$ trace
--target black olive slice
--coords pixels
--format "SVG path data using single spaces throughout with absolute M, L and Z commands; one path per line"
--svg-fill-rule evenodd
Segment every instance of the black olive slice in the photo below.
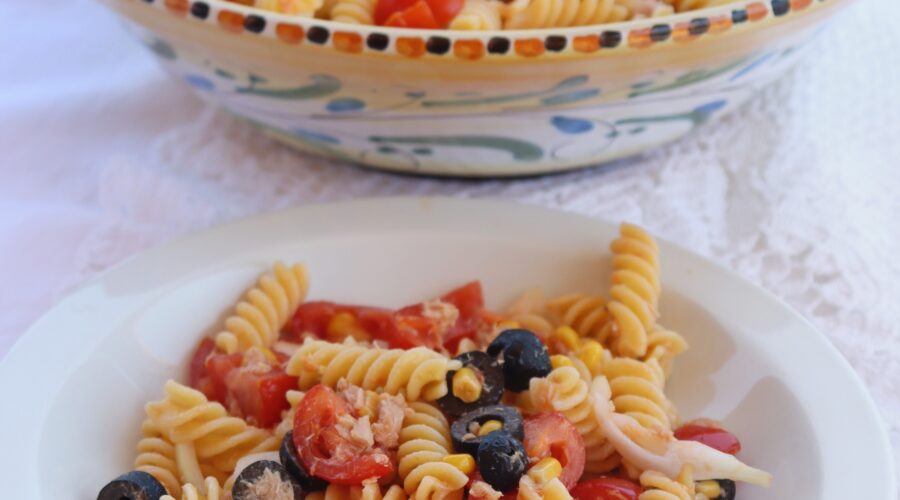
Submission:
M 279 457 L 282 465 L 287 471 L 301 486 L 304 492 L 320 491 L 327 488 L 328 482 L 320 478 L 316 478 L 308 473 L 302 463 L 299 461 L 298 456 L 293 438 L 293 432 L 289 431 L 285 436 L 282 442 L 279 452 Z
M 98 495 L 97 500 L 158 500 L 167 494 L 167 492 L 163 485 L 150 474 L 142 471 L 131 471 L 118 477 L 103 487 Z
M 468 367 L 474 370 L 480 375 L 481 383 L 481 393 L 477 400 L 468 403 L 453 394 L 453 377 L 459 372 L 456 370 L 448 372 L 446 378 L 449 393 L 436 401 L 438 405 L 449 417 L 457 417 L 469 411 L 482 407 L 497 404 L 502 397 L 504 386 L 503 371 L 498 361 L 487 353 L 479 351 L 471 351 L 453 358 L 461 362 L 464 368 Z
M 467 453 L 474 456 L 477 452 L 479 445 L 483 439 L 493 433 L 478 437 L 477 432 L 472 431 L 489 421 L 496 420 L 502 423 L 502 430 L 521 442 L 524 438 L 524 422 L 521 414 L 516 408 L 504 405 L 493 405 L 476 409 L 460 416 L 451 426 L 451 436 L 455 450 L 459 453 Z
M 232 500 L 257 500 L 265 495 L 272 496 L 286 489 L 292 490 L 294 500 L 301 500 L 303 495 L 301 486 L 294 480 L 283 466 L 277 462 L 269 460 L 260 460 L 247 466 L 236 478 L 232 491 Z

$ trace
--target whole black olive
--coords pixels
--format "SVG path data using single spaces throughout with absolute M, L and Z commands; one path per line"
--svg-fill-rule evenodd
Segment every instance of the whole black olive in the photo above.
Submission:
M 493 405 L 476 409 L 460 416 L 453 423 L 451 427 L 451 436 L 456 453 L 467 453 L 474 456 L 477 452 L 479 446 L 483 439 L 493 433 L 482 436 L 478 436 L 478 431 L 483 424 L 492 421 L 498 421 L 502 424 L 500 430 L 509 434 L 520 441 L 524 440 L 524 422 L 521 414 L 516 408 L 503 405 Z
M 546 347 L 535 334 L 528 330 L 522 329 L 510 329 L 502 332 L 487 348 L 487 354 L 496 357 L 502 354 L 502 363 L 505 385 L 508 390 L 518 392 L 528 389 L 530 380 L 548 375 L 552 369 L 548 352 Z
M 502 397 L 504 386 L 503 371 L 498 361 L 487 353 L 479 351 L 472 351 L 460 355 L 454 358 L 462 363 L 463 368 L 469 368 L 478 376 L 480 387 L 480 394 L 477 399 L 471 402 L 465 401 L 453 393 L 454 383 L 454 377 L 459 371 L 455 370 L 447 373 L 446 380 L 448 388 L 448 394 L 437 400 L 437 404 L 448 416 L 457 417 L 469 411 L 482 407 L 498 403 Z
M 499 431 L 488 434 L 481 442 L 477 451 L 477 459 L 478 469 L 485 481 L 498 491 L 505 492 L 512 490 L 517 486 L 521 477 L 525 473 L 529 460 L 526 451 L 521 441 L 506 432 Z
M 269 460 L 259 460 L 246 467 L 236 478 L 232 491 L 232 500 L 259 500 L 261 491 L 271 492 L 288 490 L 293 492 L 293 500 L 301 500 L 303 495 L 301 486 L 293 480 L 285 468 L 277 462 Z
M 167 495 L 167 492 L 163 485 L 150 474 L 142 471 L 131 471 L 118 477 L 103 487 L 98 495 L 97 500 L 158 500 L 163 496 Z
M 288 472 L 301 486 L 304 492 L 310 492 L 323 490 L 327 488 L 328 482 L 320 478 L 316 478 L 308 473 L 302 463 L 299 461 L 293 437 L 293 432 L 289 431 L 285 436 L 279 450 L 279 457 L 282 465 Z

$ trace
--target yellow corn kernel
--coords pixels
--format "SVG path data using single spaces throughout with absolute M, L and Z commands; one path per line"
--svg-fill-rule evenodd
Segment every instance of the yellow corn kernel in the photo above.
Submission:
M 557 329 L 552 335 L 552 340 L 561 346 L 565 351 L 573 351 L 578 348 L 580 341 L 579 335 L 571 327 L 563 326 Z
M 519 322 L 512 320 L 502 320 L 496 324 L 496 329 L 500 330 L 500 331 L 504 330 L 509 329 L 521 328 L 521 324 Z
M 465 474 L 468 475 L 474 472 L 476 464 L 472 455 L 466 454 L 452 454 L 444 457 L 442 460 L 458 469 Z
M 551 480 L 541 488 L 541 500 L 572 500 L 572 497 L 564 485 L 558 478 L 551 479 Z
M 474 370 L 470 368 L 466 367 L 457 371 L 452 378 L 452 394 L 466 403 L 472 403 L 480 398 L 482 390 L 482 384 Z
M 696 492 L 702 494 L 708 498 L 718 498 L 721 494 L 721 490 L 720 486 L 718 482 L 714 480 L 707 480 L 703 481 L 696 482 Z
M 360 326 L 352 314 L 348 313 L 337 313 L 328 323 L 326 335 L 329 340 L 336 342 L 342 341 L 348 337 L 358 341 L 366 341 L 370 340 L 370 336 L 368 332 Z
M 498 420 L 489 420 L 480 426 L 478 436 L 484 436 L 492 432 L 500 430 L 503 428 L 502 422 Z
M 592 374 L 598 372 L 603 359 L 603 354 L 604 350 L 600 343 L 594 340 L 587 340 L 582 343 L 577 352 L 576 355 L 585 364 Z
M 552 355 L 550 358 L 552 368 L 555 369 L 562 367 L 570 366 L 570 367 L 575 365 L 572 362 L 567 356 L 563 355 Z
M 541 460 L 529 469 L 527 473 L 530 478 L 538 484 L 545 484 L 555 478 L 559 477 L 562 471 L 562 467 L 559 461 L 552 457 L 548 457 Z

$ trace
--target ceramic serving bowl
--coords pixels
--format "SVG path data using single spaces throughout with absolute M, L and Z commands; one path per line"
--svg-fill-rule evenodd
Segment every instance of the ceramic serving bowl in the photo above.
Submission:
M 189 84 L 198 95 L 247 120 L 284 142 L 309 152 L 390 170 L 459 176 L 507 176 L 553 172 L 622 158 L 673 140 L 736 107 L 798 59 L 825 19 L 849 0 L 746 0 L 669 17 L 574 28 L 481 32 L 403 29 L 354 25 L 282 15 L 217 0 L 101 0 L 129 20 L 128 24 L 171 74 Z

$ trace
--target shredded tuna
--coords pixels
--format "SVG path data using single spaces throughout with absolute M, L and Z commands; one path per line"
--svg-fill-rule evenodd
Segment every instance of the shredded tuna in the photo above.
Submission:
M 338 382 L 336 386 L 339 396 L 343 398 L 357 413 L 365 407 L 366 397 L 365 392 L 362 388 L 349 384 L 345 379 L 341 378 Z
M 398 447 L 399 443 L 399 435 L 406 412 L 408 408 L 403 395 L 398 395 L 394 396 L 383 394 L 380 399 L 378 407 L 378 415 L 376 423 L 372 427 L 374 434 L 374 440 L 378 445 L 387 449 L 392 449 Z
M 494 489 L 487 483 L 483 481 L 475 481 L 470 488 L 469 493 L 469 500 L 498 500 L 504 495 Z
M 249 500 L 294 500 L 294 492 L 290 483 L 283 481 L 279 475 L 273 471 L 269 470 L 265 470 L 259 479 L 248 485 Z
M 267 373 L 272 370 L 272 365 L 264 353 L 259 349 L 255 347 L 251 347 L 244 355 L 241 370 L 245 372 L 256 373 Z
M 422 313 L 424 317 L 432 320 L 437 323 L 437 332 L 441 335 L 448 331 L 456 322 L 459 317 L 459 310 L 455 305 L 438 300 L 433 300 L 424 303 Z
M 517 499 L 542 499 L 543 496 L 537 484 L 527 475 L 523 475 L 520 480 Z

